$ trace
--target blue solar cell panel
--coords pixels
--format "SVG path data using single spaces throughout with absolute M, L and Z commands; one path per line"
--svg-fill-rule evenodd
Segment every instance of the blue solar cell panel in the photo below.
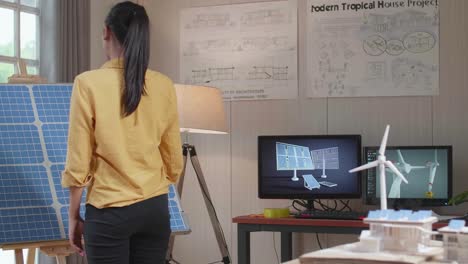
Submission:
M 69 203 L 69 192 L 68 188 L 62 188 L 61 183 L 61 174 L 64 169 L 64 164 L 57 164 L 51 166 L 51 172 L 54 185 L 58 201 L 60 203 L 63 205 L 68 205 Z M 84 205 L 86 201 L 86 191 L 85 191 L 82 197 L 81 203 Z
M 69 191 L 61 187 L 61 174 L 63 170 L 66 157 L 68 126 L 69 105 L 72 85 L 39 85 L 32 87 L 18 85 L 0 86 L 0 244 L 66 239 L 68 232 L 68 217 Z M 186 232 L 190 231 L 180 207 L 180 203 L 175 188 L 171 186 L 169 196 L 169 207 L 171 214 L 171 227 L 174 232 Z M 85 205 L 85 195 L 82 199 L 81 213 L 84 218 Z
M 0 125 L 0 164 L 10 165 L 15 164 L 39 164 L 44 162 L 44 158 L 38 130 L 36 126 L 32 125 Z
M 368 214 L 367 218 L 370 219 L 375 220 L 380 218 L 381 214 L 380 210 L 376 210 L 374 211 L 369 211 Z
M 15 208 L 26 207 L 51 206 L 53 202 L 52 196 L 50 190 L 47 173 L 45 167 L 41 166 L 8 166 L 4 167 L 0 167 L 0 208 Z
M 287 155 L 285 145 L 283 144 L 276 144 L 277 151 L 277 155 Z
M 401 220 L 402 216 L 402 214 L 398 211 L 393 211 L 388 217 L 389 221 L 390 220 L 396 221 Z
M 33 91 L 38 113 L 39 119 L 41 122 L 48 123 L 68 123 L 69 113 L 69 109 L 72 87 L 71 85 L 43 85 L 39 86 L 34 86 Z
M 309 170 L 314 169 L 312 161 L 308 147 L 300 146 L 285 143 L 277 142 L 276 143 L 277 170 Z
M 0 124 L 27 123 L 32 123 L 35 119 L 33 109 L 31 102 L 31 98 L 30 93 L 28 87 L 24 86 L 2 86 L 0 90 Z
M 176 189 L 174 185 L 170 185 L 169 190 L 168 198 L 169 200 L 169 207 L 171 227 L 172 232 L 189 232 L 190 230 L 187 223 L 181 210 L 180 201 L 176 191 Z
M 290 146 L 286 146 L 287 155 L 290 156 L 295 156 L 296 153 L 295 152 L 294 147 Z
M 297 160 L 296 157 L 289 157 L 288 162 L 288 167 L 291 168 L 298 169 L 302 169 L 302 167 L 301 167 L 297 164 Z
M 452 221 L 451 219 L 448 225 L 450 229 L 457 230 L 462 230 L 465 226 L 465 220 L 453 219 Z
M 286 162 L 286 157 L 284 156 L 277 156 L 277 169 L 280 170 L 286 170 L 288 169 L 287 160 Z
M 43 124 L 42 128 L 48 156 L 49 160 L 53 163 L 65 163 L 66 161 L 67 144 L 68 132 L 68 124 Z
M 60 229 L 55 210 L 51 207 L 38 207 L 35 208 L 0 209 L 0 243 L 14 243 L 26 241 L 58 240 L 64 237 L 64 233 Z

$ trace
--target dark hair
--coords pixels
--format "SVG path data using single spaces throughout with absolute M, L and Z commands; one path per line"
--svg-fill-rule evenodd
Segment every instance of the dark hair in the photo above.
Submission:
M 122 108 L 122 113 L 125 117 L 131 114 L 137 109 L 142 96 L 146 94 L 145 87 L 145 76 L 149 61 L 149 47 L 150 43 L 149 28 L 149 19 L 144 7 L 129 1 L 125 1 L 117 4 L 111 9 L 105 21 L 105 25 L 110 29 L 123 48 L 124 66 L 124 87 L 121 100 Z

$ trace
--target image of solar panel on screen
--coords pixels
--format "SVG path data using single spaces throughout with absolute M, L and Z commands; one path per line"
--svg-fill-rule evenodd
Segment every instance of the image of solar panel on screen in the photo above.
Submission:
M 0 85 L 0 244 L 7 244 L 67 239 L 68 229 L 68 218 L 69 196 L 68 189 L 61 188 L 61 173 L 64 169 L 67 145 L 69 108 L 72 84 L 60 85 Z M 170 186 L 169 207 L 171 215 L 171 227 L 173 232 L 180 233 L 186 233 L 190 231 L 189 227 L 180 206 L 180 201 L 174 186 Z M 85 194 L 82 199 L 80 214 L 84 217 Z
M 277 170 L 280 171 L 291 170 L 295 172 L 292 178 L 293 181 L 298 181 L 299 179 L 297 176 L 297 170 L 313 170 L 314 168 L 311 157 L 310 152 L 308 147 L 301 146 L 278 142 L 276 142 L 276 152 Z
M 339 169 L 339 148 L 337 147 L 332 147 L 330 148 L 319 149 L 313 150 L 311 151 L 312 161 L 316 169 L 322 169 L 322 173 L 321 177 L 323 178 L 327 178 L 327 176 L 325 170 L 328 169 Z

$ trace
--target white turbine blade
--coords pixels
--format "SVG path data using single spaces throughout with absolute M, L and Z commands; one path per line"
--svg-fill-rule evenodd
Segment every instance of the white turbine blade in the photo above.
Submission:
M 411 170 L 416 169 L 425 169 L 428 167 L 426 166 L 414 166 L 410 165 Z
M 397 152 L 399 161 L 400 162 L 404 164 L 406 163 L 402 155 L 400 150 L 398 148 Z
M 392 171 L 393 172 L 397 175 L 407 184 L 408 184 L 408 182 L 406 178 L 401 174 L 391 161 L 385 161 L 385 163 Z
M 378 166 L 378 164 L 379 164 L 377 160 L 366 164 L 353 169 L 349 170 L 349 173 L 353 173 L 359 171 L 371 168 Z
M 389 133 L 390 125 L 387 125 L 385 131 L 384 135 L 382 139 L 380 147 L 379 152 L 380 155 L 384 155 L 387 143 L 388 135 Z

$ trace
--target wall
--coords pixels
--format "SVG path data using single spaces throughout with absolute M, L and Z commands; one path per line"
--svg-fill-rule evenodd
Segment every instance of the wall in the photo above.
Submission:
M 305 97 L 306 85 L 306 24 L 306 0 L 299 0 L 299 55 L 299 99 L 293 100 L 252 101 L 225 103 L 227 119 L 230 128 L 230 135 L 198 135 L 187 138 L 189 142 L 196 145 L 202 168 L 228 243 L 233 261 L 237 263 L 237 240 L 236 225 L 231 223 L 231 218 L 235 216 L 262 212 L 264 207 L 289 206 L 290 200 L 261 200 L 257 198 L 257 158 L 256 141 L 258 135 L 285 134 L 334 134 L 355 133 L 363 135 L 363 145 L 378 145 L 385 125 L 392 124 L 389 145 L 414 145 L 449 144 L 454 146 L 454 193 L 468 189 L 468 179 L 464 174 L 468 167 L 468 140 L 463 139 L 468 132 L 468 106 L 468 55 L 466 49 L 468 45 L 468 18 L 464 18 L 468 10 L 468 0 L 440 0 L 441 25 L 440 30 L 440 95 L 432 97 L 345 98 L 321 99 L 310 99 Z M 177 82 L 179 73 L 179 13 L 182 8 L 253 2 L 248 0 L 154 0 L 146 2 L 152 25 L 152 56 L 150 66 L 166 74 Z M 192 228 L 192 234 L 177 236 L 174 253 L 175 259 L 182 263 L 207 263 L 221 259 L 201 193 L 193 172 L 189 165 L 182 195 L 183 207 L 187 214 Z M 92 22 L 91 35 L 92 42 L 91 64 L 95 69 L 103 62 L 100 38 L 102 21 L 108 9 L 116 0 L 93 1 L 91 11 Z M 274 244 L 279 253 L 279 236 L 271 233 L 251 234 L 252 263 L 276 263 Z M 319 249 L 314 235 L 295 234 L 294 239 L 294 252 L 296 256 L 305 252 Z M 329 246 L 356 240 L 356 236 L 346 235 L 320 235 L 322 245 Z M 447 208 L 434 208 L 436 212 L 445 214 L 462 213 L 468 211 L 468 205 Z M 352 206 L 357 209 L 367 208 L 358 200 L 352 200 Z
M 108 12 L 113 5 L 122 1 L 116 0 L 100 0 L 98 1 L 94 0 L 90 0 L 90 19 L 91 17 L 90 26 L 90 68 L 93 69 L 99 68 L 106 60 L 103 52 L 102 45 L 102 35 L 104 24 L 105 19 Z

